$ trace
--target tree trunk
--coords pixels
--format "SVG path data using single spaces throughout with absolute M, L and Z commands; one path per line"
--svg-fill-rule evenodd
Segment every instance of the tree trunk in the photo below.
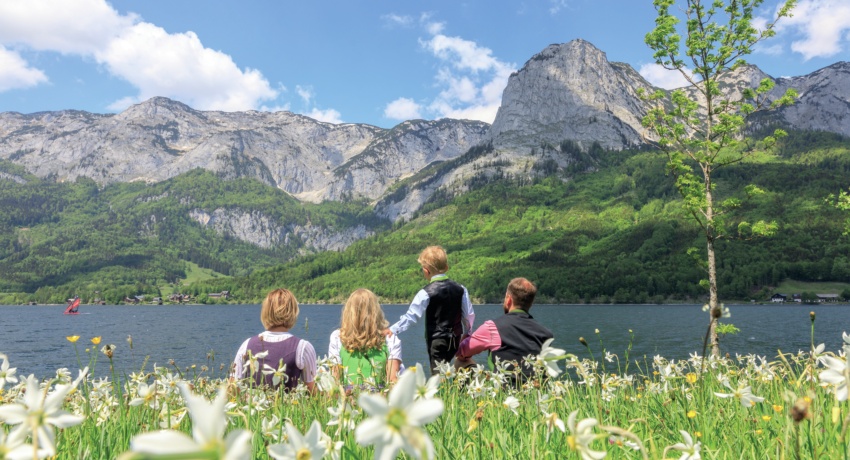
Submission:
M 708 270 L 709 294 L 709 310 L 710 316 L 709 335 L 711 354 L 715 357 L 719 357 L 720 353 L 718 341 L 718 336 L 716 330 L 717 320 L 721 317 L 722 313 L 718 299 L 716 262 L 715 257 L 714 238 L 715 234 L 714 229 L 713 202 L 713 198 L 711 190 L 710 170 L 705 169 L 706 219 L 707 266 Z

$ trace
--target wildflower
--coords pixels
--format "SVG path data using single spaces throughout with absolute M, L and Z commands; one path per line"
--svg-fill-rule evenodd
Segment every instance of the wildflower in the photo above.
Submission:
M 424 399 L 432 399 L 438 391 L 441 380 L 441 376 L 439 373 L 432 376 L 426 380 L 423 368 L 424 367 L 417 363 L 412 369 L 415 373 L 416 391 L 414 398 L 415 400 Z
M 0 389 L 1 391 L 7 382 L 11 384 L 18 382 L 18 378 L 15 375 L 17 371 L 16 368 L 10 368 L 7 356 L 4 354 L 0 354 L 0 358 L 4 362 L 0 366 Z
M 775 405 L 775 403 L 772 407 L 774 411 L 778 413 L 782 411 L 783 410 L 783 406 L 781 405 Z
M 519 406 L 519 400 L 513 396 L 508 396 L 505 400 L 502 405 L 507 409 L 511 410 L 514 414 L 517 414 L 517 409 Z
M 343 430 L 349 431 L 355 429 L 355 424 L 354 420 L 360 412 L 356 409 L 352 408 L 345 396 L 344 392 L 341 392 L 340 402 L 338 407 L 329 407 L 328 411 L 331 415 L 331 419 L 327 425 L 329 426 L 338 425 L 338 433 Z
M 556 428 L 565 433 L 566 429 L 564 422 L 560 418 L 556 412 L 552 412 L 550 413 L 544 410 L 543 412 L 544 418 L 545 423 L 547 427 L 547 442 L 549 437 L 554 430 Z
M 20 425 L 8 434 L 12 438 L 16 439 L 32 434 L 33 439 L 37 439 L 38 447 L 43 448 L 48 457 L 56 454 L 55 443 L 55 432 L 52 427 L 65 428 L 82 423 L 84 417 L 72 414 L 62 409 L 65 397 L 77 387 L 88 371 L 87 366 L 73 383 L 65 385 L 56 385 L 50 394 L 40 390 L 39 381 L 31 374 L 26 380 L 26 390 L 18 402 L 0 406 L 0 420 L 11 425 Z
M 96 336 L 98 337 L 94 337 L 91 339 L 91 343 L 95 345 L 99 345 L 101 341 L 101 336 Z
M 259 360 L 264 358 L 268 355 L 268 351 L 264 351 L 256 354 L 254 354 L 248 349 L 247 356 L 248 354 L 246 363 L 247 365 L 243 370 L 246 374 L 241 377 L 250 377 L 256 374 L 259 370 Z
M 277 415 L 273 414 L 271 418 L 265 417 L 262 419 L 261 426 L 261 433 L 264 437 L 272 439 L 277 442 L 280 434 L 280 420 Z
M 691 410 L 687 412 L 687 417 L 690 418 L 695 418 L 697 414 L 698 413 L 694 410 Z
M 66 338 L 69 342 L 74 343 L 78 341 L 80 337 L 79 335 L 75 335 L 71 336 L 66 336 Z
M 835 394 L 838 401 L 844 401 L 848 399 L 848 391 L 846 374 L 847 370 L 847 361 L 830 356 L 822 356 L 820 360 L 829 368 L 819 374 L 821 381 L 835 386 Z
M 811 416 L 808 410 L 812 399 L 804 397 L 805 398 L 800 398 L 795 402 L 790 411 L 792 420 L 797 423 L 799 423 L 803 420 L 811 417 Z
M 144 383 L 140 383 L 137 389 L 138 396 L 129 402 L 129 406 L 138 406 L 144 404 L 154 409 L 158 408 L 158 399 L 161 395 L 156 388 L 157 383 L 156 381 L 150 385 Z
M 273 384 L 276 388 L 281 382 L 288 382 L 288 376 L 285 372 L 286 368 L 286 364 L 284 363 L 282 358 L 279 362 L 279 365 L 277 369 L 273 368 L 265 363 L 262 372 L 265 375 L 272 375 Z
M 537 361 L 544 364 L 548 375 L 553 378 L 558 376 L 562 372 L 558 365 L 557 361 L 565 357 L 565 350 L 561 349 L 553 348 L 550 346 L 554 339 L 553 337 L 544 342 L 540 353 L 537 357 Z
M 320 459 L 324 456 L 325 450 L 321 427 L 319 421 L 313 420 L 311 426 L 306 435 L 302 435 L 291 423 L 286 422 L 286 429 L 289 443 L 270 445 L 267 450 L 270 456 L 275 459 L 280 460 L 305 460 Z
M 31 445 L 24 442 L 25 436 L 21 435 L 17 435 L 13 432 L 7 437 L 5 430 L 0 429 L 0 459 L 19 460 L 25 460 L 33 458 L 33 449 Z M 43 458 L 50 454 L 40 449 L 36 457 Z
M 205 456 L 218 454 L 218 458 L 232 460 L 252 458 L 251 433 L 245 430 L 234 430 L 222 439 L 227 423 L 224 407 L 227 401 L 226 388 L 221 386 L 214 401 L 210 403 L 204 397 L 194 395 L 186 383 L 180 382 L 179 388 L 188 408 L 192 423 L 193 438 L 189 438 L 186 434 L 171 430 L 164 430 L 136 435 L 131 442 L 131 452 L 159 455 L 197 453 Z M 126 454 L 121 458 L 133 458 Z
M 684 439 L 684 443 L 677 443 L 667 448 L 672 449 L 682 452 L 679 460 L 698 460 L 701 458 L 700 453 L 701 442 L 694 443 L 693 439 L 688 432 L 681 430 L 679 431 Z
M 584 419 L 576 423 L 576 419 L 578 414 L 578 410 L 571 412 L 568 417 L 567 424 L 571 434 L 568 438 L 568 443 L 570 448 L 578 452 L 583 460 L 599 460 L 603 458 L 607 455 L 607 451 L 598 451 L 591 449 L 590 445 L 597 437 L 593 432 L 593 427 L 597 425 L 598 421 L 593 418 Z
M 750 386 L 739 385 L 738 389 L 733 389 L 728 380 L 724 380 L 723 384 L 733 392 L 729 394 L 720 393 L 714 392 L 715 395 L 722 398 L 736 397 L 745 408 L 749 408 L 761 402 L 765 399 L 752 394 Z
M 444 410 L 443 402 L 438 398 L 415 400 L 416 386 L 416 372 L 408 370 L 401 375 L 389 394 L 389 401 L 376 394 L 361 394 L 358 401 L 361 407 L 370 417 L 361 423 L 355 430 L 355 438 L 360 445 L 375 445 L 375 459 L 393 459 L 401 449 L 417 459 L 426 458 L 431 459 L 434 455 L 433 443 L 423 425 L 435 420 Z
M 686 381 L 690 384 L 694 384 L 697 382 L 698 378 L 697 374 L 693 373 L 687 373 L 686 376 Z
M 113 357 L 114 351 L 117 347 L 113 344 L 107 344 L 102 347 L 101 352 L 105 355 L 110 359 L 114 358 Z
M 159 415 L 160 419 L 160 428 L 177 430 L 188 410 L 184 407 L 173 409 L 169 407 L 168 403 L 164 403 Z

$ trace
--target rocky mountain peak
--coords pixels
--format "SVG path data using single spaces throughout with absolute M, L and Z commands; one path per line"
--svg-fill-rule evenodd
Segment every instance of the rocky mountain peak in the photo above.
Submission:
M 502 96 L 502 104 L 491 128 L 490 137 L 494 145 L 507 147 L 528 144 L 530 139 L 555 143 L 570 139 L 586 147 L 595 142 L 608 149 L 620 149 L 643 143 L 639 121 L 647 110 L 635 91 L 640 87 L 653 88 L 634 71 L 626 72 L 621 65 L 609 63 L 605 54 L 587 41 L 574 40 L 564 44 L 549 46 L 534 56 L 517 72 L 512 74 Z

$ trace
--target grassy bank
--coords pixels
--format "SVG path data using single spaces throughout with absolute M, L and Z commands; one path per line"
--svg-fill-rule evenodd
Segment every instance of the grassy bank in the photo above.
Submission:
M 548 349 L 532 360 L 539 375 L 518 390 L 505 383 L 511 373 L 479 369 L 458 372 L 448 366 L 438 379 L 427 380 L 421 368 L 411 368 L 391 390 L 359 389 L 345 391 L 333 377 L 328 363 L 321 363 L 317 384 L 324 390 L 317 396 L 308 396 L 303 387 L 291 393 L 258 389 L 243 382 L 228 382 L 222 367 L 170 365 L 151 369 L 133 361 L 132 350 L 85 343 L 77 348 L 80 358 L 77 367 L 109 366 L 114 372 L 111 380 L 93 380 L 62 370 L 41 388 L 36 378 L 18 380 L 4 356 L 0 381 L 5 387 L 0 397 L 0 450 L 13 459 L 50 456 L 49 434 L 55 432 L 56 459 L 173 458 L 238 458 L 266 458 L 270 451 L 277 458 L 370 458 L 377 452 L 393 459 L 391 440 L 395 439 L 402 458 L 416 458 L 411 452 L 442 459 L 489 458 L 535 459 L 592 458 L 637 459 L 700 458 L 848 458 L 847 430 L 850 420 L 846 386 L 848 369 L 845 358 L 822 348 L 771 357 L 743 356 L 705 360 L 695 354 L 687 361 L 672 361 L 659 356 L 634 359 L 629 352 L 587 348 L 585 356 L 565 355 L 562 350 Z M 140 370 L 125 376 L 116 375 L 115 369 L 130 367 Z M 161 455 L 177 444 L 191 451 Z M 8 454 L 26 449 L 23 458 Z M 33 450 L 30 444 L 41 445 L 43 450 Z

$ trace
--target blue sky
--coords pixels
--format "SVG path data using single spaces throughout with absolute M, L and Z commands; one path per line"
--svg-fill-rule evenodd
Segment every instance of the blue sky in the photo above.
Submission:
M 628 63 L 657 86 L 675 87 L 680 79 L 655 67 L 643 37 L 653 26 L 655 14 L 651 0 L 540 0 L 536 1 L 460 0 L 405 1 L 367 0 L 326 1 L 234 0 L 0 0 L 0 111 L 33 112 L 51 110 L 75 109 L 98 113 L 116 112 L 154 96 L 166 96 L 202 110 L 287 110 L 330 122 L 367 123 L 388 128 L 406 119 L 466 118 L 492 122 L 509 75 L 546 46 L 579 38 L 587 40 L 606 53 L 609 60 Z M 780 22 L 779 33 L 748 59 L 774 77 L 803 75 L 838 61 L 850 61 L 850 0 L 801 0 L 793 18 Z M 776 8 L 779 0 L 766 0 L 761 16 L 766 17 Z

